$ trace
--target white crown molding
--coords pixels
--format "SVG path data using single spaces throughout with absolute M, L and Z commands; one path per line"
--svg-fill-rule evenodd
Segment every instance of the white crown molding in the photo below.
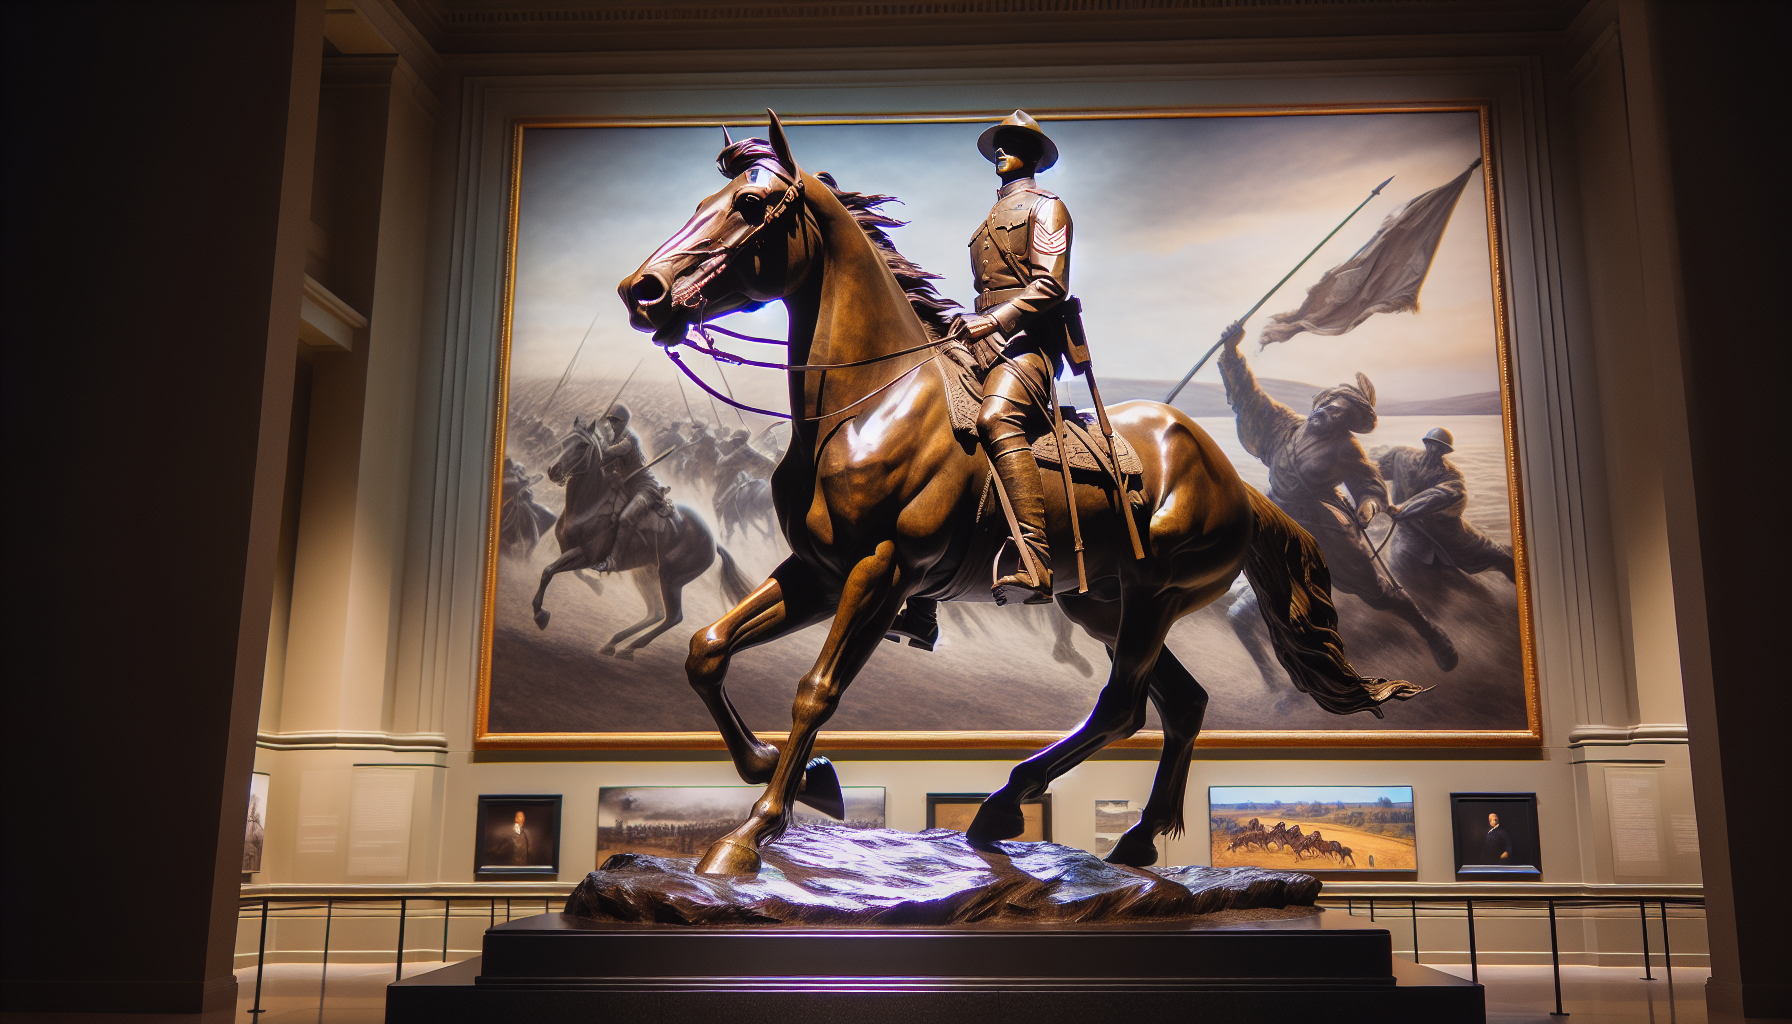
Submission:
M 393 733 L 377 731 L 262 732 L 257 733 L 257 747 L 273 750 L 321 750 L 325 749 L 376 750 L 423 753 L 446 753 L 448 749 L 447 735 L 436 733 Z
M 303 279 L 303 287 L 301 299 L 299 340 L 307 346 L 328 351 L 333 349 L 349 352 L 354 351 L 354 333 L 369 326 L 367 319 L 307 274 Z
M 1578 725 L 1569 732 L 1568 745 L 1572 748 L 1591 746 L 1625 746 L 1633 744 L 1686 744 L 1688 740 L 1688 730 L 1686 724 L 1639 724 L 1632 726 Z

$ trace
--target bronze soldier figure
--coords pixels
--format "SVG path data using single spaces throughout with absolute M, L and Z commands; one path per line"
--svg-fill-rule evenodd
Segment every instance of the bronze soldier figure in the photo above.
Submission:
M 639 440 L 629 426 L 631 412 L 626 406 L 616 403 L 595 430 L 596 460 L 622 495 L 627 495 L 621 508 L 610 544 L 593 566 L 600 571 L 609 571 L 611 560 L 631 542 L 646 537 L 649 528 L 644 518 L 652 513 L 668 517 L 672 511 L 665 497 L 665 491 L 646 466 Z
M 1237 348 L 1245 332 L 1236 322 L 1227 329 L 1219 362 L 1228 402 L 1236 413 L 1238 435 L 1245 449 L 1270 468 L 1269 498 L 1317 539 L 1329 566 L 1333 590 L 1360 596 L 1370 607 L 1391 612 L 1411 625 L 1427 644 L 1437 665 L 1447 672 L 1456 666 L 1459 656 L 1450 638 L 1418 607 L 1410 595 L 1377 566 L 1377 556 L 1361 529 L 1390 504 L 1384 481 L 1352 434 L 1372 432 L 1377 421 L 1373 385 L 1359 372 L 1356 383 L 1327 388 L 1314 397 L 1312 411 L 1306 418 L 1264 393 Z M 1228 610 L 1234 627 L 1250 646 L 1259 613 L 1254 595 L 1247 593 Z M 1347 487 L 1356 508 L 1347 508 L 1336 491 L 1340 483 Z
M 1467 489 L 1463 474 L 1445 456 L 1454 450 L 1452 433 L 1444 427 L 1435 427 L 1422 438 L 1423 450 L 1400 446 L 1386 451 L 1379 459 L 1380 473 L 1392 488 L 1392 499 L 1400 504 L 1388 507 L 1397 525 L 1410 528 L 1424 539 L 1418 552 L 1423 563 L 1450 565 L 1470 575 L 1495 569 L 1515 583 L 1515 561 L 1512 549 L 1493 540 L 1462 518 L 1467 506 Z
M 1029 591 L 1027 604 L 1051 601 L 1052 581 L 1040 472 L 1027 438 L 1027 427 L 1049 413 L 1055 379 L 1063 367 L 1068 333 L 1060 305 L 1068 295 L 1072 222 L 1063 200 L 1036 185 L 1034 175 L 1057 162 L 1057 147 L 1028 114 L 1018 110 L 979 137 L 979 150 L 994 163 L 1001 182 L 994 205 L 968 244 L 977 296 L 974 312 L 961 318 L 983 380 L 985 399 L 978 417 L 978 430 L 990 460 L 1009 497 L 1025 543 L 1031 551 L 1039 577 L 1030 578 L 1024 557 L 1017 571 L 995 582 L 998 597 L 1007 586 Z

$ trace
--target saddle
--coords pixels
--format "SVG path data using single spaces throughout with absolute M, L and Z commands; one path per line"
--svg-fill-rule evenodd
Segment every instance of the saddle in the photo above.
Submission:
M 984 397 L 981 385 L 969 369 L 950 358 L 942 356 L 935 359 L 944 382 L 951 425 L 955 436 L 970 444 L 979 443 L 976 421 Z M 1068 437 L 1065 446 L 1072 471 L 1097 475 L 1105 486 L 1111 486 L 1113 469 L 1109 464 L 1107 440 L 1096 435 L 1093 415 L 1065 405 L 1062 411 Z M 1143 472 L 1142 462 L 1125 437 L 1116 433 L 1113 439 L 1119 474 L 1125 480 L 1132 504 L 1140 504 L 1143 500 L 1137 489 Z M 1042 468 L 1056 469 L 1060 463 L 1059 447 L 1049 423 L 1029 429 L 1028 437 L 1034 457 Z

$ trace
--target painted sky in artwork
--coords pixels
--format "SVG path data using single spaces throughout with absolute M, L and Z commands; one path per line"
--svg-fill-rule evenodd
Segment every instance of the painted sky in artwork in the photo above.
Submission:
M 1402 202 L 1451 180 L 1480 153 L 1479 126 L 1473 112 L 1063 121 L 1046 123 L 1063 157 L 1039 182 L 1065 199 L 1076 223 L 1071 288 L 1082 297 L 1099 370 L 1106 378 L 1177 379 L 1229 322 L 1244 312 L 1380 181 L 1395 180 L 1270 301 L 1249 325 L 1252 340 L 1269 314 L 1295 308 L 1322 272 L 1349 257 Z M 527 135 L 520 215 L 512 367 L 517 379 L 560 376 L 589 328 L 576 376 L 619 376 L 647 355 L 643 374 L 672 372 L 646 337 L 629 328 L 615 285 L 682 223 L 700 200 L 724 184 L 713 166 L 722 133 L 714 128 L 531 129 Z M 1378 315 L 1345 337 L 1298 335 L 1288 343 L 1246 352 L 1258 375 L 1326 384 L 1367 372 L 1386 401 L 1493 392 L 1498 385 L 1483 178 L 1472 174 L 1423 291 L 1419 314 Z M 831 171 L 844 188 L 900 196 L 889 212 L 912 223 L 892 234 L 903 253 L 945 278 L 940 290 L 963 304 L 972 300 L 965 243 L 988 210 L 997 180 L 975 148 L 978 124 L 792 126 L 789 134 L 798 160 L 810 171 Z M 728 377 L 739 397 L 776 402 L 783 396 L 778 373 L 736 369 Z M 727 318 L 730 328 L 782 338 L 783 308 Z M 1196 380 L 1218 380 L 1211 365 Z

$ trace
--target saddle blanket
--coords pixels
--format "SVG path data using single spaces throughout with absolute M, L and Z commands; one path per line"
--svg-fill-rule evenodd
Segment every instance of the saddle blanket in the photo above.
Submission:
M 972 441 L 977 440 L 976 419 L 984 397 L 980 385 L 970 372 L 948 357 L 940 355 L 934 358 L 944 379 L 952 428 L 955 434 Z M 1084 413 L 1067 406 L 1064 410 L 1064 419 L 1069 437 L 1067 446 L 1071 469 L 1108 475 L 1106 439 L 1094 436 L 1092 413 Z M 1036 435 L 1029 435 L 1034 456 L 1041 466 L 1056 468 L 1059 464 L 1059 448 L 1050 428 Z M 1116 432 L 1113 441 L 1120 471 L 1125 476 L 1142 475 L 1142 462 L 1124 437 Z

